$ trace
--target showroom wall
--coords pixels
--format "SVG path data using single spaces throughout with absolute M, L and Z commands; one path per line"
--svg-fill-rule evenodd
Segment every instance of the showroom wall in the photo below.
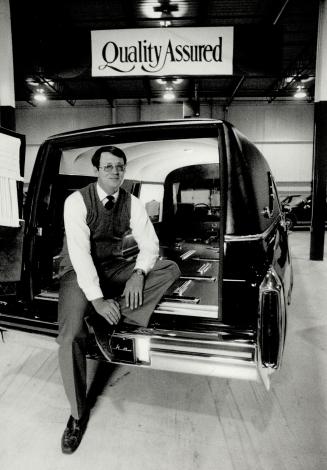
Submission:
M 313 144 L 313 113 L 314 107 L 312 103 L 275 101 L 269 104 L 265 101 L 250 102 L 245 100 L 236 100 L 226 111 L 221 101 L 212 100 L 207 102 L 201 102 L 200 118 L 226 118 L 255 143 L 266 157 L 271 167 L 277 183 L 279 191 L 282 195 L 294 192 L 310 193 Z M 73 107 L 64 101 L 51 101 L 41 106 L 35 107 L 23 102 L 17 103 L 16 110 L 16 131 L 26 135 L 27 146 L 25 172 L 25 181 L 29 180 L 38 147 L 46 137 L 59 133 L 80 128 L 133 121 L 147 121 L 183 118 L 183 103 L 149 103 L 142 101 L 120 101 L 115 103 L 115 107 L 111 107 L 106 101 L 77 101 Z
M 270 104 L 259 104 L 251 105 L 239 103 L 229 109 L 228 119 L 256 144 L 268 161 L 275 177 L 280 194 L 298 193 L 307 195 L 311 189 L 314 121 L 314 105 L 306 103 L 282 103 L 274 102 Z

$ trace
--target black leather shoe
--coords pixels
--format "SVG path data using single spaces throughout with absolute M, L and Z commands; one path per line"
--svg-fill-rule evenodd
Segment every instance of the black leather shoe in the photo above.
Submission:
M 62 452 L 66 454 L 70 454 L 74 452 L 78 447 L 81 441 L 87 425 L 89 417 L 89 413 L 87 413 L 80 419 L 76 419 L 71 415 L 69 419 L 66 427 L 62 437 L 61 444 Z
M 84 318 L 90 332 L 93 333 L 98 347 L 103 355 L 110 363 L 113 359 L 113 354 L 111 346 L 111 338 L 115 328 L 114 326 L 109 324 L 100 314 L 94 314 Z

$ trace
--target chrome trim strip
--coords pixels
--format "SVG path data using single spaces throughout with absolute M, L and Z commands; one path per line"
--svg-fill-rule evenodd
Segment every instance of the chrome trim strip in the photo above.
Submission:
M 190 357 L 202 357 L 215 359 L 216 358 L 222 358 L 226 361 L 233 361 L 237 360 L 247 362 L 254 362 L 254 355 L 246 354 L 238 354 L 234 355 L 229 352 L 210 350 L 206 351 L 201 351 L 201 349 L 195 350 L 188 350 L 186 351 L 181 348 L 167 348 L 151 347 L 150 352 L 150 358 L 152 353 L 167 354 L 173 354 L 177 356 L 182 356 L 186 355 Z
M 218 317 L 218 305 L 204 305 L 195 303 L 189 304 L 190 303 L 185 304 L 176 302 L 174 300 L 166 302 L 162 302 L 158 304 L 154 311 L 156 313 L 163 314 L 190 316 L 217 319 Z
M 177 302 L 183 304 L 197 304 L 200 302 L 200 298 L 198 297 L 176 296 L 178 295 L 168 296 L 170 295 L 164 295 L 163 299 L 162 297 L 162 302 Z
M 271 226 L 263 232 L 258 234 L 248 235 L 226 235 L 224 236 L 224 240 L 228 242 L 235 242 L 246 241 L 244 242 L 251 241 L 256 241 L 261 240 L 267 237 L 270 233 L 280 221 L 281 220 L 281 216 L 279 215 Z
M 178 354 L 187 354 L 196 355 L 199 353 L 208 355 L 219 356 L 237 357 L 238 359 L 254 360 L 255 356 L 256 348 L 254 343 L 246 343 L 242 342 L 238 343 L 234 341 L 200 340 L 194 340 L 190 338 L 178 338 L 170 337 L 165 339 L 157 338 L 152 338 L 150 342 L 150 350 L 161 350 L 162 352 L 167 351 L 167 352 L 172 351 Z
M 153 352 L 151 355 L 151 363 L 147 366 L 154 369 L 186 373 L 192 373 L 198 375 L 203 375 L 207 376 L 255 381 L 260 381 L 255 361 L 244 361 L 236 359 L 227 360 L 226 358 L 211 358 L 200 356 L 197 357 L 185 355 L 175 355 L 171 353 L 167 353 Z
M 252 331 L 242 331 L 231 329 L 222 324 L 222 327 L 217 326 L 215 331 L 210 330 L 201 332 L 187 330 L 183 331 L 179 330 L 178 331 L 156 328 L 150 328 L 140 327 L 131 332 L 127 331 L 121 331 L 113 334 L 120 336 L 125 336 L 137 338 L 138 337 L 145 337 L 150 338 L 155 341 L 177 339 L 195 341 L 210 341 L 223 342 L 225 344 L 233 344 L 247 346 L 251 346 L 255 344 L 256 334 Z
M 58 300 L 59 296 L 59 292 L 57 291 L 53 291 L 41 290 L 41 292 L 33 298 L 36 299 L 47 299 L 51 300 L 53 299 Z
M 177 316 L 196 317 L 204 318 L 209 319 L 217 319 L 218 317 L 218 308 L 216 312 L 210 311 L 196 311 L 189 309 L 185 306 L 184 309 L 180 308 L 181 309 L 174 308 L 168 309 L 170 308 L 159 308 L 154 310 L 154 313 L 157 313 L 163 315 L 173 315 Z M 187 305 L 191 305 L 193 304 L 189 304 Z
M 205 276 L 195 275 L 191 276 L 185 275 L 181 275 L 179 279 L 184 279 L 200 281 L 213 282 L 214 282 L 218 279 L 214 276 Z
M 141 122 L 134 125 L 126 126 L 123 125 L 114 127 L 106 126 L 100 128 L 94 129 L 86 129 L 79 132 L 73 132 L 51 135 L 47 140 L 51 140 L 65 138 L 71 136 L 76 136 L 85 134 L 96 133 L 107 131 L 112 131 L 126 129 L 157 127 L 167 126 L 168 125 L 173 127 L 176 126 L 185 126 L 185 120 L 172 120 L 170 123 L 169 121 L 163 122 L 153 122 L 143 123 Z M 201 120 L 193 120 L 187 121 L 187 127 L 194 125 L 195 126 L 199 126 L 199 124 L 205 125 L 212 124 L 217 125 L 222 123 L 222 120 L 210 120 L 205 119 Z
M 201 265 L 197 271 L 198 272 L 203 275 L 211 266 L 211 264 L 209 263 L 203 263 L 205 264 Z
M 181 259 L 184 260 L 188 258 L 194 254 L 195 252 L 196 254 L 196 250 L 192 249 L 187 251 L 181 255 L 180 256 Z
M 35 295 L 34 300 L 38 300 L 49 301 L 58 303 L 59 296 L 58 294 L 58 297 L 52 297 L 45 295 L 40 294 L 36 296 Z
M 173 291 L 174 293 L 180 296 L 185 292 L 192 283 L 192 280 L 187 280 L 180 286 Z
M 246 341 L 225 340 L 219 339 L 217 336 L 213 338 L 206 338 L 196 339 L 188 337 L 174 336 L 163 337 L 161 336 L 157 337 L 155 336 L 151 338 L 151 344 L 156 345 L 164 345 L 168 346 L 169 344 L 180 345 L 185 345 L 185 347 L 193 346 L 196 347 L 213 348 L 213 347 L 226 349 L 245 350 L 251 350 L 255 347 L 255 343 L 253 341 L 245 340 Z

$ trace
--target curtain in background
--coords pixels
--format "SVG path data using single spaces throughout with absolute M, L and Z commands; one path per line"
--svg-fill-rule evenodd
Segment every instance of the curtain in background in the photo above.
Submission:
M 19 216 L 17 190 L 17 181 L 23 181 L 20 172 L 19 158 L 20 152 L 20 139 L 4 134 L 0 134 L 0 226 L 19 227 Z

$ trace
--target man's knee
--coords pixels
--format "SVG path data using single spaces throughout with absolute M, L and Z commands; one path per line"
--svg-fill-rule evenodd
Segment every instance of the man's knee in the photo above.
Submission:
M 71 310 L 70 312 L 66 312 L 66 316 L 61 315 L 61 321 L 59 321 L 59 328 L 58 335 L 56 340 L 58 344 L 62 345 L 63 344 L 69 345 L 75 342 L 84 341 L 88 335 L 88 330 L 84 320 L 85 316 L 85 310 L 76 311 Z
M 177 279 L 178 279 L 181 274 L 180 270 L 178 266 L 175 262 L 171 260 L 166 259 L 164 260 L 158 260 L 154 268 L 154 272 L 158 270 L 158 275 L 160 272 L 160 276 L 164 283 L 165 281 L 172 283 Z
M 174 280 L 175 280 L 179 278 L 181 274 L 181 272 L 177 264 L 173 261 L 169 260 L 170 262 L 170 264 L 168 268 L 170 273 L 170 278 Z

